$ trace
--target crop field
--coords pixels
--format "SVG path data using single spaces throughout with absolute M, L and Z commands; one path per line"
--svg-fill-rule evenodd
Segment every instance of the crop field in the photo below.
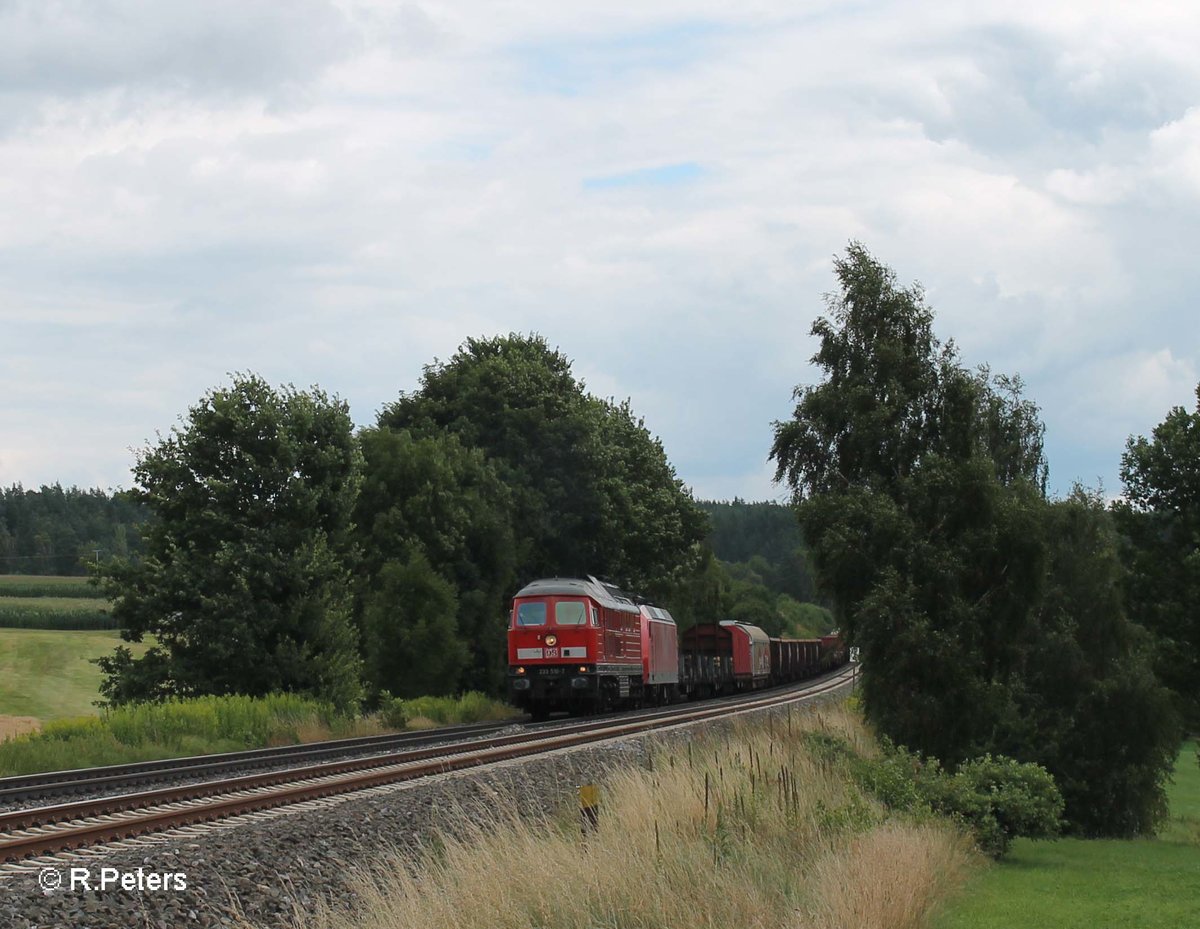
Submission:
M 89 577 L 71 577 L 28 575 L 0 575 L 0 597 L 42 597 L 104 599 L 103 591 L 89 583 Z
M 1009 929 L 1014 926 L 1035 926 L 1047 929 L 1120 929 L 1176 929 L 1183 926 L 1200 926 L 1200 769 L 1194 742 L 1186 744 L 1176 764 L 1174 782 L 1170 789 L 1171 818 L 1158 838 L 1132 841 L 1065 839 L 1055 842 L 1016 841 L 1008 858 L 972 880 L 959 899 L 936 923 L 936 929 Z
M 109 611 L 109 604 L 98 589 L 90 585 L 87 578 L 78 577 L 0 576 L 0 628 L 74 630 L 106 630 L 118 628 Z

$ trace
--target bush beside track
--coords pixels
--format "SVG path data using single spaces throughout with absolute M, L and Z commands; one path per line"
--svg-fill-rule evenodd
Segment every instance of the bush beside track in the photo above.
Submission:
M 385 691 L 379 715 L 386 726 L 393 729 L 422 729 L 440 726 L 504 720 L 518 715 L 518 711 L 510 705 L 494 700 L 479 692 L 471 691 L 455 697 L 427 696 L 406 699 L 390 697 Z

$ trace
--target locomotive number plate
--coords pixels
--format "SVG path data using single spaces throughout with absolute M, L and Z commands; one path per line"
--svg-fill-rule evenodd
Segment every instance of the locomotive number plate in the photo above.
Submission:
M 544 653 L 544 657 L 548 659 L 555 658 L 559 657 L 559 648 L 545 648 Z

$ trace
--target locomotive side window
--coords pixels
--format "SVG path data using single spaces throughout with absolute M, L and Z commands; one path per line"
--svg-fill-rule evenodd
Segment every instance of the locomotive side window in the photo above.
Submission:
M 597 608 L 593 605 L 590 609 L 591 613 L 591 621 L 593 627 L 599 627 L 599 621 Z
M 579 601 L 559 601 L 555 606 L 555 621 L 557 625 L 584 625 L 586 621 L 586 604 Z
M 517 616 L 517 626 L 540 626 L 546 623 L 547 608 L 545 602 L 527 602 L 519 604 Z

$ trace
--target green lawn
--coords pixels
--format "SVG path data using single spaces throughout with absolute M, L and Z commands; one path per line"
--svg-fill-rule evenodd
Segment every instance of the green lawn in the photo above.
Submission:
M 44 720 L 96 713 L 92 703 L 99 698 L 100 670 L 88 660 L 111 652 L 121 641 L 117 631 L 55 631 L 20 629 L 0 629 L 0 715 L 31 716 Z M 136 653 L 144 650 L 145 646 L 131 646 Z
M 1170 790 L 1172 820 L 1158 839 L 1130 841 L 1068 839 L 1055 842 L 1016 841 L 1008 858 L 979 875 L 935 923 L 936 929 L 1013 929 L 1029 927 L 1056 929 L 1167 929 L 1200 926 L 1200 768 L 1197 764 L 1195 743 L 1186 744 L 1177 763 L 1175 781 Z

